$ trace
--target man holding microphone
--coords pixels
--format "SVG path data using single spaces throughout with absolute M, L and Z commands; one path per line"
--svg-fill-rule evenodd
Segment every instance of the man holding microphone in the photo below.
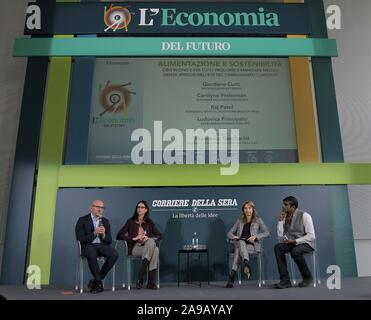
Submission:
M 103 280 L 115 263 L 118 257 L 118 253 L 111 245 L 112 239 L 109 220 L 103 217 L 103 212 L 105 208 L 103 200 L 94 200 L 90 207 L 90 213 L 79 218 L 75 228 L 76 238 L 81 243 L 82 256 L 87 258 L 89 268 L 94 278 L 94 279 L 90 281 L 88 286 L 91 293 L 98 293 L 104 291 L 102 280 Z M 104 264 L 100 270 L 97 258 L 98 256 L 103 256 L 106 258 Z

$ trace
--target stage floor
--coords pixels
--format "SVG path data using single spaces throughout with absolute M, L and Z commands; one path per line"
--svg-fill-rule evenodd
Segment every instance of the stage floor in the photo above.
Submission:
M 245 282 L 241 285 L 236 284 L 233 288 L 229 289 L 225 288 L 225 282 L 211 282 L 209 286 L 205 281 L 201 288 L 196 284 L 181 283 L 179 287 L 174 283 L 164 283 L 159 290 L 150 290 L 146 289 L 136 290 L 135 287 L 129 291 L 125 288 L 116 287 L 116 291 L 112 292 L 108 287 L 109 283 L 106 284 L 106 288 L 104 292 L 97 294 L 92 294 L 87 291 L 82 294 L 75 291 L 70 287 L 44 286 L 39 290 L 29 290 L 24 286 L 20 286 L 0 285 L 0 294 L 10 300 L 96 300 L 203 300 L 293 300 L 354 300 L 371 300 L 371 277 L 364 277 L 362 278 L 343 278 L 341 282 L 341 289 L 328 290 L 326 283 L 326 279 L 322 280 L 321 284 L 315 288 L 311 287 L 303 288 L 295 287 L 281 290 L 271 288 L 274 282 L 270 281 L 261 288 L 258 287 L 256 281 L 249 281 Z

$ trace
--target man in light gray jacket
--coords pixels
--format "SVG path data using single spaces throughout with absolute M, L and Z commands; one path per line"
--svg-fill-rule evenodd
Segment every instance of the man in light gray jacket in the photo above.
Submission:
M 294 196 L 290 196 L 283 199 L 283 204 L 277 227 L 277 232 L 280 243 L 276 244 L 274 249 L 279 273 L 280 275 L 280 282 L 274 285 L 274 288 L 281 289 L 292 287 L 287 267 L 285 254 L 290 252 L 291 256 L 297 265 L 301 273 L 303 280 L 299 283 L 299 287 L 305 287 L 311 285 L 313 282 L 312 275 L 308 267 L 304 257 L 304 254 L 311 252 L 315 249 L 315 233 L 312 218 L 308 213 L 298 209 L 298 201 Z

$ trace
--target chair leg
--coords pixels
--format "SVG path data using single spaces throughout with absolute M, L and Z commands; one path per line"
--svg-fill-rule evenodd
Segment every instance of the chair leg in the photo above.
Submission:
M 316 287 L 317 278 L 316 263 L 315 255 L 313 252 L 312 256 L 313 272 L 313 286 Z
M 242 267 L 240 263 L 237 273 L 238 275 L 238 284 L 241 285 L 242 283 L 242 279 L 241 281 L 242 277 L 241 275 L 242 271 Z
M 130 290 L 131 284 L 131 270 L 130 266 L 131 268 L 130 258 L 127 258 L 127 280 L 128 290 Z
M 160 286 L 160 262 L 158 258 L 157 273 L 157 287 L 159 290 Z
M 123 262 L 122 268 L 123 266 L 122 270 L 123 268 L 122 273 L 122 288 L 125 288 L 126 287 L 125 278 L 125 267 Z
M 318 283 L 319 284 L 321 283 L 320 278 L 319 270 L 318 265 L 318 257 L 316 253 L 314 251 L 312 255 L 313 267 L 313 287 L 316 287 Z
M 76 264 L 76 268 L 75 283 L 75 291 L 78 291 L 79 289 L 79 259 L 81 258 L 79 258 Z
M 319 263 L 319 259 L 317 254 L 315 251 L 316 260 L 316 264 L 317 280 L 317 284 L 321 285 L 319 284 L 321 284 L 320 275 Z
M 84 293 L 83 292 L 83 259 L 80 259 L 80 263 L 79 267 L 80 269 L 79 274 L 80 290 L 80 294 Z
M 289 255 L 288 257 L 290 265 L 291 272 L 291 276 L 293 284 L 296 285 L 297 281 L 296 280 L 295 269 L 294 262 L 291 256 Z
M 262 281 L 262 285 L 265 285 L 265 279 L 266 273 L 265 275 L 264 258 L 263 253 L 261 253 L 261 267 Z
M 262 285 L 262 258 L 261 254 L 258 254 L 258 262 L 259 266 L 258 264 L 259 274 L 259 280 L 258 284 L 260 288 Z
M 116 291 L 115 290 L 115 264 L 112 268 L 112 292 Z

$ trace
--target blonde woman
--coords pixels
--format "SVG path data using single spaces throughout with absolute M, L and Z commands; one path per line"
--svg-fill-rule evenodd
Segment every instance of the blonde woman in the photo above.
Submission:
M 234 242 L 234 259 L 231 272 L 226 287 L 228 288 L 232 288 L 239 265 L 242 259 L 244 266 L 244 272 L 249 279 L 252 273 L 252 271 L 249 262 L 249 253 L 260 252 L 261 248 L 261 241 L 270 235 L 270 232 L 261 218 L 257 216 L 255 204 L 251 201 L 246 201 L 242 207 L 242 213 L 240 217 L 229 231 L 226 236 Z

